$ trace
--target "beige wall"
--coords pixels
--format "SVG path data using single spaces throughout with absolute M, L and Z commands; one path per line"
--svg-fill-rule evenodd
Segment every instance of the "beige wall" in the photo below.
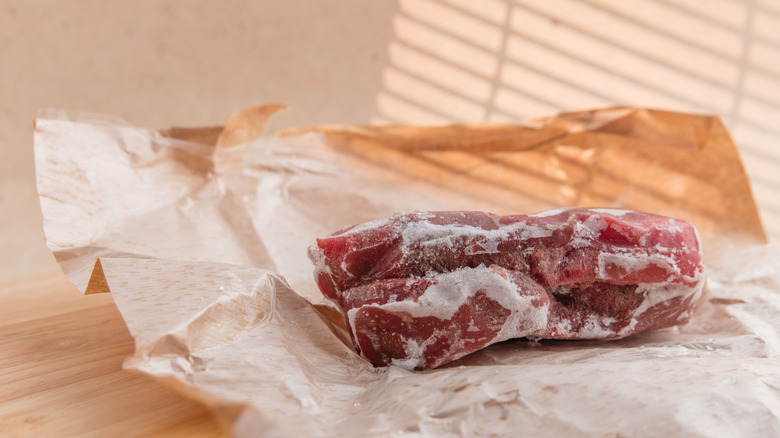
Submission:
M 43 244 L 32 166 L 31 122 L 38 108 L 61 107 L 113 114 L 139 125 L 152 127 L 218 124 L 231 111 L 262 102 L 282 102 L 295 107 L 275 121 L 276 127 L 322 123 L 496 121 L 513 121 L 563 110 L 614 104 L 631 104 L 720 114 L 728 121 L 743 152 L 768 229 L 777 242 L 780 235 L 780 4 L 774 0 L 673 0 L 512 1 L 508 0 L 301 0 L 297 1 L 113 0 L 0 0 L 0 281 L 56 269 Z
M 392 35 L 390 20 L 396 10 L 395 2 L 354 0 L 285 2 L 273 0 L 251 1 L 207 1 L 1 0 L 0 13 L 0 280 L 56 269 L 42 239 L 40 214 L 34 187 L 32 144 L 32 121 L 38 109 L 48 107 L 79 109 L 116 115 L 138 125 L 154 127 L 220 124 L 230 112 L 259 103 L 280 102 L 295 107 L 280 117 L 277 125 L 295 126 L 321 122 L 366 123 L 374 113 L 375 97 L 381 86 L 381 72 L 385 64 L 385 48 Z

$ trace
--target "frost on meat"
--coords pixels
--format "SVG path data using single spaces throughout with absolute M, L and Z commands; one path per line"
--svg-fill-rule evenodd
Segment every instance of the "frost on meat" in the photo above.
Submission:
M 316 266 L 315 278 L 322 293 L 340 305 L 357 350 L 376 366 L 395 365 L 418 370 L 434 368 L 497 342 L 519 337 L 559 339 L 612 339 L 687 322 L 702 290 L 704 279 L 697 230 L 687 222 L 646 213 L 597 209 L 564 209 L 533 215 L 498 215 L 482 212 L 411 212 L 351 227 L 319 240 L 308 251 Z

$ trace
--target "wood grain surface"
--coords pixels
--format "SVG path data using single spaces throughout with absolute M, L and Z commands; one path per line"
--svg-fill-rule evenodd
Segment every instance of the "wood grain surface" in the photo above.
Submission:
M 228 435 L 205 407 L 163 386 L 147 376 L 122 370 L 122 360 L 133 352 L 133 342 L 109 294 L 82 296 L 60 272 L 0 284 L 0 411 L 0 435 L 4 437 L 48 436 L 168 436 L 211 437 Z

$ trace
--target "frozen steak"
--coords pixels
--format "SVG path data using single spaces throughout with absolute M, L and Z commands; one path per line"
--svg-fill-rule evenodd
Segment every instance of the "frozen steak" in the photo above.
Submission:
M 376 366 L 395 365 L 419 371 L 434 368 L 497 342 L 513 338 L 552 339 L 614 339 L 649 330 L 686 323 L 702 291 L 704 279 L 699 238 L 695 227 L 688 222 L 646 213 L 600 209 L 564 209 L 533 215 L 499 215 L 483 212 L 412 212 L 353 226 L 320 239 L 308 250 L 315 267 L 315 278 L 322 293 L 339 304 L 357 351 Z

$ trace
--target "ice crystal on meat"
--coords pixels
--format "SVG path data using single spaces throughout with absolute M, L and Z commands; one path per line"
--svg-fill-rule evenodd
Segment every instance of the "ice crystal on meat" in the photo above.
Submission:
M 357 350 L 376 366 L 395 365 L 418 370 L 431 369 L 497 342 L 517 337 L 567 339 L 617 339 L 634 333 L 686 323 L 701 292 L 704 280 L 701 259 L 701 246 L 694 226 L 686 222 L 646 213 L 603 209 L 564 209 L 533 215 L 498 215 L 482 212 L 414 212 L 397 214 L 390 218 L 357 225 L 320 239 L 308 250 L 315 267 L 315 278 L 322 293 L 340 305 Z

